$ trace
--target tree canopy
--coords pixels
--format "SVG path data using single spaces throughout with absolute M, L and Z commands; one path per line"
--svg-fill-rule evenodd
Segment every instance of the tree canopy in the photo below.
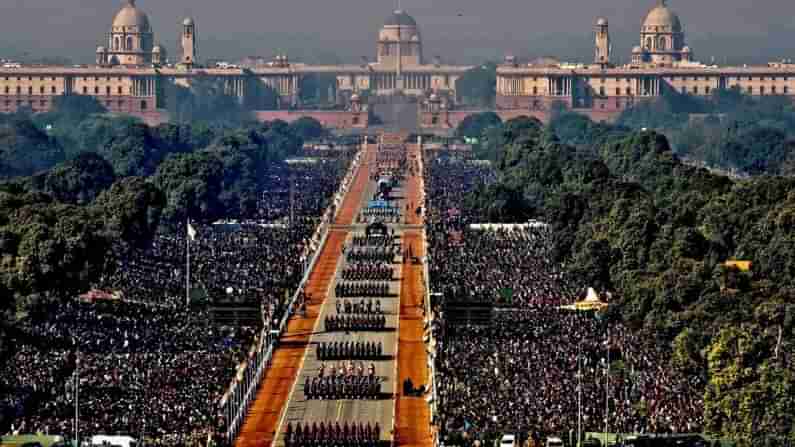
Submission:
M 790 440 L 795 433 L 793 413 L 793 318 L 795 308 L 795 178 L 763 176 L 736 181 L 681 162 L 663 134 L 589 122 L 581 117 L 564 115 L 547 127 L 530 118 L 513 119 L 501 125 L 502 146 L 494 156 L 499 182 L 475 192 L 469 200 L 499 221 L 525 221 L 528 215 L 548 222 L 555 231 L 555 255 L 575 275 L 598 289 L 614 293 L 612 318 L 618 318 L 670 347 L 674 366 L 700 372 L 709 382 L 705 396 L 705 419 L 709 432 L 734 439 L 744 446 L 754 445 L 759 433 Z M 752 272 L 742 272 L 723 263 L 731 259 L 752 260 Z M 757 138 L 781 142 L 780 134 L 766 130 Z M 759 165 L 761 173 L 771 167 Z
M 497 65 L 493 63 L 488 63 L 473 68 L 464 73 L 456 82 L 456 90 L 458 97 L 458 102 L 467 106 L 480 107 L 493 107 L 496 95 L 496 69 Z

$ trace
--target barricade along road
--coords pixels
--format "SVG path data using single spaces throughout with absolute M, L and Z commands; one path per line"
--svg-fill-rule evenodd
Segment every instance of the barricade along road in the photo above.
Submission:
M 398 355 L 398 379 L 401 393 L 396 401 L 396 423 L 395 444 L 403 446 L 431 446 L 433 442 L 431 431 L 431 418 L 430 411 L 426 398 L 429 385 L 428 357 L 423 339 L 425 311 L 425 285 L 423 281 L 423 264 L 406 258 L 402 267 L 402 281 L 400 299 L 400 313 Z M 406 197 L 411 209 L 407 216 L 406 223 L 412 225 L 423 225 L 423 212 L 415 213 L 416 208 L 423 206 L 423 188 L 420 158 L 422 154 L 418 145 L 409 145 L 409 159 L 417 162 L 417 167 L 407 180 Z M 404 253 L 409 250 L 418 261 L 424 260 L 425 254 L 422 231 L 413 229 L 404 231 L 403 240 Z M 425 387 L 427 393 L 409 396 L 403 393 L 402 384 L 410 378 L 415 388 Z
M 317 319 L 335 275 L 343 245 L 348 235 L 347 230 L 331 230 L 305 288 L 308 298 L 306 315 L 295 314 L 290 320 L 261 383 L 255 399 L 251 405 L 240 433 L 234 444 L 238 447 L 255 447 L 270 446 L 273 442 L 295 381 L 299 374 L 308 344 L 316 327 Z M 374 157 L 374 148 L 370 147 L 363 155 L 362 163 L 337 215 L 335 224 L 350 225 L 357 214 L 368 185 L 370 170 Z

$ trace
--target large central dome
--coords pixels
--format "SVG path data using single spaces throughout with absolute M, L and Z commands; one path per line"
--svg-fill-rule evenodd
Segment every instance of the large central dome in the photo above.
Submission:
M 415 19 L 402 10 L 395 10 L 391 15 L 387 17 L 384 23 L 384 26 L 407 26 L 416 27 L 417 25 Z
M 150 27 L 148 17 L 145 13 L 136 7 L 135 0 L 126 0 L 124 5 L 120 11 L 114 17 L 112 26 L 115 28 L 118 27 L 137 27 L 139 31 L 148 31 Z
M 679 17 L 672 11 L 668 7 L 665 0 L 660 0 L 656 6 L 649 11 L 644 20 L 642 26 L 646 31 L 651 32 L 663 31 L 672 32 L 681 32 L 682 28 Z

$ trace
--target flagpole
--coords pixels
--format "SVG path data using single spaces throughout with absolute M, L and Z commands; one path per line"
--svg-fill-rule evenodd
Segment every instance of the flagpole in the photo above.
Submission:
M 578 345 L 578 355 L 577 359 L 578 365 L 578 374 L 577 372 L 578 380 L 578 426 L 577 443 L 577 447 L 581 447 L 582 420 L 582 376 L 581 365 L 582 361 L 581 356 L 581 351 L 582 341 L 581 339 Z
M 79 372 L 79 365 L 80 361 L 79 352 L 79 344 L 77 344 L 75 363 L 75 372 L 74 376 L 75 384 L 75 419 L 74 423 L 75 429 L 75 439 L 78 447 L 80 445 L 79 438 Z
M 186 293 L 186 307 L 190 307 L 190 238 L 190 221 L 188 218 L 186 231 L 188 232 L 186 239 Z
M 607 440 L 609 425 L 609 383 L 610 361 L 610 345 L 609 323 L 606 329 L 606 349 L 607 351 L 606 356 L 607 360 L 606 367 L 606 396 L 605 419 L 605 441 L 604 445 L 607 446 L 608 441 Z

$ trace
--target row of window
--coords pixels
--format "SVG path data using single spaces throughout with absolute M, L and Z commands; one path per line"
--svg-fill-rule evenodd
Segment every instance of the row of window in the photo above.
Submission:
M 100 76 L 88 77 L 86 76 L 81 78 L 77 77 L 75 78 L 76 80 L 89 81 L 93 78 L 94 81 L 100 81 Z M 104 76 L 105 80 L 108 81 L 114 80 L 119 82 L 123 80 L 121 76 L 110 77 L 112 76 Z M 43 76 L 38 76 L 37 80 L 41 81 L 45 81 L 47 77 Z M 34 76 L 27 76 L 27 81 L 33 81 Z M 23 77 L 18 75 L 16 78 L 17 81 L 22 81 Z M 9 81 L 12 77 L 6 76 L 4 78 L 5 81 Z M 49 79 L 56 82 L 57 77 L 53 76 Z
M 112 90 L 110 86 L 105 87 L 105 95 L 109 97 L 112 93 Z M 27 95 L 34 95 L 34 87 L 27 87 Z M 123 88 L 119 85 L 116 90 L 117 95 L 123 95 Z M 23 94 L 22 87 L 18 86 L 16 88 L 16 94 L 19 95 Z M 5 86 L 4 93 L 7 95 L 11 94 L 10 86 Z M 46 90 L 44 86 L 40 86 L 38 93 L 44 95 Z M 87 86 L 83 86 L 82 93 L 87 95 L 89 94 L 89 90 Z M 51 94 L 57 94 L 57 89 L 55 86 L 51 86 L 50 91 Z M 95 94 L 100 94 L 100 87 L 94 87 L 93 92 Z
M 41 107 L 47 107 L 47 100 L 40 100 L 37 104 Z M 143 111 L 147 109 L 147 105 L 146 101 L 140 101 L 140 107 Z M 120 100 L 116 102 L 116 103 L 119 108 L 124 107 L 126 101 Z M 22 106 L 26 103 L 21 100 L 16 100 L 15 103 L 17 107 Z M 113 107 L 113 101 L 105 101 L 105 106 L 109 108 Z M 10 100 L 5 100 L 4 103 L 6 107 L 11 107 L 13 102 Z M 36 105 L 35 101 L 30 100 L 26 102 L 28 106 L 33 107 Z
M 106 86 L 105 90 L 105 94 L 106 96 L 110 96 L 112 91 L 110 86 Z M 123 88 L 120 86 L 118 86 L 116 92 L 117 90 L 117 95 L 122 95 L 123 93 Z M 88 88 L 87 86 L 83 86 L 82 91 L 83 89 L 83 94 L 89 94 Z M 94 88 L 94 94 L 100 94 L 100 88 L 96 86 Z
M 118 36 L 114 38 L 113 44 L 113 48 L 115 51 L 124 50 L 134 50 L 133 38 L 129 35 L 126 39 L 120 39 Z M 122 45 L 125 44 L 127 45 Z
M 776 76 L 767 77 L 765 76 L 760 76 L 756 78 L 752 76 L 742 77 L 738 76 L 736 77 L 726 77 L 727 81 L 741 81 L 746 78 L 749 81 L 773 81 L 773 82 L 781 80 L 785 81 L 789 81 L 789 76 L 784 76 L 780 78 Z M 707 81 L 715 81 L 719 77 L 703 75 L 705 76 L 675 76 L 663 77 L 662 79 L 671 82 L 678 81 L 685 81 L 689 80 L 696 81 L 700 80 Z M 617 82 L 630 82 L 637 78 L 625 78 L 617 77 L 613 79 Z M 608 77 L 600 76 L 598 78 L 601 83 L 605 83 Z M 538 81 L 538 77 L 532 77 L 532 81 L 534 82 Z
M 759 87 L 757 91 L 751 85 L 745 89 L 748 94 L 753 94 L 756 92 L 760 95 L 764 95 L 768 93 L 768 90 L 763 86 Z M 697 95 L 701 93 L 701 91 L 698 86 L 693 86 L 689 91 L 687 87 L 682 86 L 680 90 L 681 94 L 686 94 L 691 93 Z M 780 93 L 776 86 L 772 86 L 769 91 L 772 96 Z M 706 86 L 702 92 L 707 95 L 712 94 L 712 90 L 710 86 Z M 606 96 L 606 91 L 605 87 L 599 87 L 599 96 Z M 630 87 L 626 87 L 624 91 L 626 96 L 632 96 L 632 91 Z M 784 94 L 789 94 L 789 90 L 788 86 L 783 86 L 781 93 Z M 621 88 L 615 88 L 615 96 L 621 96 L 622 92 Z M 538 88 L 533 86 L 532 93 L 534 95 L 538 95 Z
M 39 102 L 39 106 L 42 107 L 46 107 L 47 105 L 47 101 L 45 100 L 40 100 Z M 13 102 L 9 100 L 5 100 L 5 106 L 7 107 L 11 107 L 12 103 Z M 21 100 L 17 100 L 16 102 L 16 106 L 21 106 L 25 103 Z M 33 100 L 29 100 L 28 104 L 31 108 L 34 107 L 35 103 Z
M 33 95 L 34 91 L 33 87 L 27 87 L 27 95 Z M 21 96 L 22 92 L 22 87 L 18 86 L 16 88 L 16 94 Z M 10 94 L 10 87 L 5 85 L 4 92 L 6 95 Z M 53 94 L 56 94 L 57 90 L 55 86 L 51 86 L 50 92 Z M 39 94 L 45 94 L 45 87 L 41 86 L 39 89 Z
M 9 76 L 5 76 L 4 79 L 5 81 L 9 81 L 10 79 L 10 77 Z M 16 79 L 17 81 L 21 81 L 22 79 L 22 77 L 21 76 L 17 76 Z M 41 76 L 40 75 L 39 80 L 43 81 L 45 80 L 45 76 Z M 33 79 L 33 77 L 28 75 L 27 80 L 32 81 Z M 58 79 L 55 77 L 51 77 L 52 82 L 53 81 L 55 81 Z

